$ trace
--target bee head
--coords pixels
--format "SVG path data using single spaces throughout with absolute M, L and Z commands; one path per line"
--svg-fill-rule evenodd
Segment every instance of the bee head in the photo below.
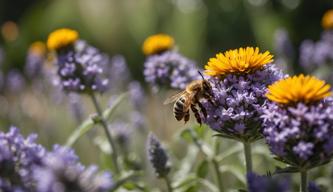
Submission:
M 201 77 L 202 77 L 203 81 L 202 86 L 203 84 L 203 89 L 207 91 L 209 91 L 213 88 L 212 87 L 210 83 L 207 79 L 205 79 L 203 75 L 199 70 L 198 72 Z

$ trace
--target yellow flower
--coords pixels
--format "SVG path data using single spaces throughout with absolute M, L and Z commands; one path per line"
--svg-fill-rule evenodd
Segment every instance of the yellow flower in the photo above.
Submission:
M 326 11 L 322 18 L 322 27 L 325 29 L 329 29 L 333 28 L 333 9 L 329 9 L 331 10 Z
M 55 31 L 51 33 L 48 37 L 47 44 L 48 49 L 50 50 L 54 50 L 56 51 L 60 49 L 68 46 L 73 44 L 79 37 L 79 35 L 77 31 L 71 29 L 63 28 L 61 29 L 55 30 Z
M 256 48 L 250 47 L 242 48 L 227 51 L 224 53 L 218 53 L 215 58 L 210 58 L 209 62 L 205 67 L 205 74 L 212 76 L 222 76 L 230 74 L 242 74 L 251 73 L 257 70 L 260 70 L 265 65 L 273 61 L 273 56 L 267 51 L 263 53 L 259 53 L 259 49 L 257 46 Z
M 32 43 L 29 48 L 29 53 L 30 53 L 43 56 L 43 54 L 44 56 L 46 52 L 46 48 L 45 43 L 44 43 L 40 41 L 35 41 L 37 42 Z
M 302 102 L 306 104 L 318 101 L 327 97 L 331 95 L 330 89 L 330 85 L 325 83 L 325 81 L 320 80 L 313 76 L 305 76 L 302 74 L 300 75 L 286 78 L 278 81 L 268 87 L 268 93 L 265 95 L 268 99 L 277 103 L 288 105 L 297 103 Z
M 165 51 L 170 49 L 173 48 L 174 44 L 174 40 L 171 36 L 164 34 L 158 34 L 150 36 L 144 41 L 142 49 L 144 54 L 147 55 L 151 55 Z

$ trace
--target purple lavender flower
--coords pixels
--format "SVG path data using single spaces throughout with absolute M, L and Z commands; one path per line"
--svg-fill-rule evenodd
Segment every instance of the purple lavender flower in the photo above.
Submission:
M 162 147 L 159 141 L 153 133 L 150 133 L 148 136 L 147 145 L 146 147 L 149 161 L 150 161 L 152 166 L 154 169 L 156 174 L 159 178 L 167 176 L 170 170 L 170 166 L 168 160 L 169 159 L 167 155 L 165 150 Z
M 95 92 L 104 92 L 108 87 L 109 82 L 107 78 L 104 70 L 102 65 L 106 62 L 104 56 L 95 48 L 81 41 L 75 43 L 74 49 L 69 49 L 63 52 L 58 52 L 58 59 L 57 63 L 58 67 L 58 75 L 60 79 L 61 85 L 64 90 L 68 92 L 86 93 Z
M 119 89 L 126 87 L 126 86 L 130 80 L 131 76 L 130 72 L 127 65 L 125 58 L 121 55 L 115 55 L 109 60 L 109 64 L 112 64 L 110 65 L 106 65 L 106 69 L 105 70 L 107 71 L 110 83 L 110 87 L 112 91 L 119 91 Z
M 198 70 L 193 62 L 176 52 L 171 51 L 167 51 L 159 55 L 153 55 L 148 57 L 144 64 L 144 74 L 146 82 L 152 85 L 153 89 L 157 91 L 159 88 L 164 87 L 176 89 L 184 89 L 188 83 L 196 79 L 199 79 L 200 77 L 197 71 Z
M 130 98 L 131 101 L 135 110 L 141 111 L 145 105 L 146 104 L 145 95 L 144 91 L 141 85 L 138 81 L 132 81 L 128 86 Z
M 41 75 L 42 73 L 43 66 L 45 62 L 46 58 L 46 47 L 44 43 L 42 42 L 35 42 L 33 43 L 32 43 L 27 53 L 25 67 L 25 74 L 31 79 L 33 79 Z
M 324 31 L 321 36 L 321 38 L 318 42 L 314 42 L 311 40 L 304 40 L 301 45 L 300 48 L 300 54 L 299 59 L 301 66 L 303 66 L 306 71 L 311 72 L 319 67 L 329 64 L 333 63 L 333 32 L 331 31 Z
M 34 172 L 34 177 L 37 182 L 37 192 L 65 192 L 69 191 L 74 192 L 106 192 L 111 188 L 112 184 L 112 180 L 111 176 L 108 172 L 98 173 L 98 170 L 96 166 L 90 166 L 86 168 L 78 162 L 78 158 L 75 154 L 73 150 L 65 147 L 61 147 L 56 145 L 53 150 L 46 155 L 43 160 L 43 166 L 37 167 Z
M 283 58 L 291 59 L 294 55 L 294 49 L 292 44 L 290 40 L 288 32 L 284 29 L 277 29 L 274 35 L 275 41 L 275 49 L 277 53 L 280 57 L 285 57 Z
M 262 116 L 264 128 L 263 133 L 272 152 L 281 160 L 294 166 L 310 168 L 320 165 L 327 162 L 332 158 L 333 154 L 333 100 L 329 98 L 314 104 L 308 105 L 299 102 L 296 106 L 279 107 L 279 104 L 268 102 Z
M 288 181 L 288 179 L 280 179 L 268 176 L 261 176 L 257 175 L 254 173 L 249 173 L 248 175 L 247 173 L 248 191 L 249 192 L 290 192 L 292 191 L 290 185 Z
M 267 86 L 279 79 L 283 77 L 283 73 L 272 65 L 268 65 L 262 69 L 250 74 L 238 75 L 230 74 L 225 76 L 223 80 L 216 78 L 211 78 L 210 81 L 212 86 L 213 98 L 213 102 L 203 101 L 203 105 L 207 112 L 207 119 L 202 115 L 204 122 L 214 130 L 222 134 L 237 140 L 251 142 L 261 138 L 261 122 L 260 115 L 262 114 L 262 110 L 267 104 L 267 100 L 265 97 L 267 90 Z
M 314 182 L 309 182 L 308 187 L 308 192 L 321 192 L 321 190 L 318 185 Z
M 22 90 L 25 84 L 25 80 L 21 73 L 17 70 L 10 70 L 6 76 L 6 87 L 9 91 L 14 93 L 18 92 Z
M 33 173 L 34 167 L 41 165 L 43 156 L 45 155 L 45 150 L 42 146 L 35 143 L 37 136 L 35 135 L 31 135 L 25 138 L 20 134 L 18 128 L 12 127 L 9 132 L 6 133 L 0 132 L 0 191 L 13 191 L 17 192 L 22 191 L 33 191 L 34 187 L 34 181 L 32 177 Z

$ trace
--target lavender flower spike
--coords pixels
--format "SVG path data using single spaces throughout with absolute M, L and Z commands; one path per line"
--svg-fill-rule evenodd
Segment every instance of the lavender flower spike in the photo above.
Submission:
M 153 167 L 157 176 L 157 177 L 162 178 L 167 176 L 170 171 L 170 166 L 168 163 L 169 160 L 165 150 L 162 147 L 159 141 L 153 133 L 150 133 L 148 136 L 147 144 L 146 148 L 147 148 L 148 159 L 150 160 L 151 164 Z

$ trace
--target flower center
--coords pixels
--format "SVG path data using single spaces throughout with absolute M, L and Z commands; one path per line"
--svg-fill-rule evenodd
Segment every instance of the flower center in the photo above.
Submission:
M 171 36 L 164 34 L 157 34 L 149 37 L 144 41 L 142 49 L 144 54 L 147 55 L 151 55 L 159 53 L 170 49 L 173 48 L 174 44 L 174 40 Z
M 245 74 L 254 72 L 261 69 L 265 65 L 273 61 L 273 56 L 267 51 L 263 53 L 259 53 L 259 49 L 257 46 L 256 48 L 250 47 L 242 48 L 227 51 L 224 53 L 218 53 L 215 58 L 210 58 L 209 62 L 205 67 L 206 71 L 204 72 L 208 75 L 213 76 L 224 76 L 230 74 Z
M 326 11 L 322 18 L 322 27 L 325 29 L 329 29 L 333 28 L 333 9 L 329 9 L 331 10 Z
M 55 30 L 55 31 L 51 33 L 48 37 L 47 44 L 48 49 L 58 51 L 58 50 L 66 47 L 73 44 L 79 37 L 79 35 L 77 31 L 71 29 L 63 28 L 61 29 Z
M 330 89 L 330 85 L 325 83 L 325 81 L 320 80 L 313 76 L 305 76 L 302 74 L 300 75 L 286 78 L 278 81 L 268 87 L 268 92 L 265 97 L 274 102 L 286 105 L 289 105 L 302 102 L 307 104 L 319 101 L 331 95 Z

